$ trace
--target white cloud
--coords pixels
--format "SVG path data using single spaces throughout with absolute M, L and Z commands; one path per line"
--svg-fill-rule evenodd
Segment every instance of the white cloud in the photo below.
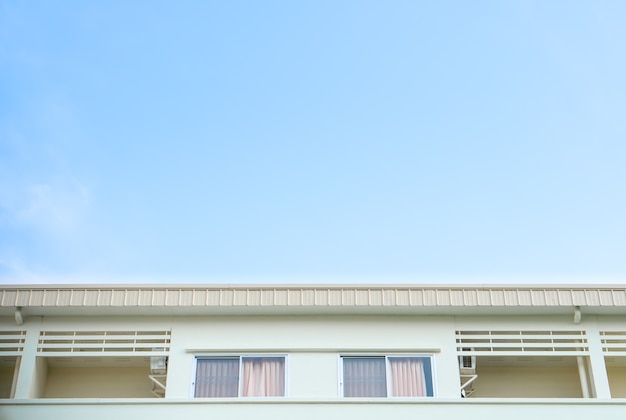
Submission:
M 20 258 L 14 256 L 2 255 L 0 257 L 0 283 L 9 284 L 7 283 L 16 284 L 40 284 L 45 282 L 43 277 L 30 269 L 26 265 Z
M 90 207 L 91 197 L 90 190 L 83 184 L 75 180 L 60 180 L 30 184 L 22 183 L 14 183 L 9 187 L 0 187 L 0 283 L 10 283 L 31 284 L 50 283 L 48 274 L 49 268 L 59 262 L 59 256 L 63 260 L 73 258 L 83 237 L 87 219 L 86 215 Z M 41 249 L 46 249 L 42 260 Z
M 30 185 L 25 188 L 26 204 L 15 211 L 16 220 L 22 224 L 53 233 L 70 233 L 78 227 L 85 211 L 88 207 L 90 202 L 90 192 L 86 186 L 75 180 L 65 180 L 52 183 L 41 183 Z

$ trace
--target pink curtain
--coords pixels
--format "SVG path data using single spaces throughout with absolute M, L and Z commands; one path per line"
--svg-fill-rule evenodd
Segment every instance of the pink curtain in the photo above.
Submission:
M 389 357 L 391 391 L 393 396 L 414 397 L 427 396 L 426 382 L 422 359 L 406 357 L 404 358 L 399 357 Z
M 344 397 L 383 397 L 387 396 L 385 357 L 345 357 L 343 360 L 343 383 Z
M 242 396 L 251 397 L 280 396 L 285 396 L 285 359 L 281 357 L 243 357 Z
M 203 398 L 204 397 L 237 397 L 239 384 L 239 358 L 232 358 L 228 359 L 198 359 L 197 362 L 195 392 L 195 397 Z

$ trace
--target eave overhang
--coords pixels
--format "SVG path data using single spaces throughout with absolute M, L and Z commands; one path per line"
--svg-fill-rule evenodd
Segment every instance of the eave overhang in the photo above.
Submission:
M 234 285 L 41 285 L 31 286 L 17 285 L 0 287 L 0 316 L 13 316 L 17 307 L 24 316 L 130 315 L 219 315 L 326 314 L 401 314 L 412 315 L 501 314 L 571 314 L 578 306 L 583 314 L 626 315 L 626 285 L 593 286 L 535 285 L 530 286 L 492 285 Z

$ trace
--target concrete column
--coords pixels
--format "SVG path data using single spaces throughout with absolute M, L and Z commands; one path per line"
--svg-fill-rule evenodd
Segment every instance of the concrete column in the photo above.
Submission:
M 23 326 L 26 331 L 23 353 L 19 362 L 19 370 L 15 390 L 15 399 L 26 399 L 38 396 L 31 394 L 31 388 L 34 382 L 36 371 L 36 357 L 37 347 L 42 321 L 42 317 L 25 317 Z
M 460 380 L 460 374 L 458 357 L 456 339 L 456 320 L 452 317 L 442 318 L 441 331 L 445 331 L 446 336 L 445 341 L 441 340 L 442 346 L 440 354 L 435 354 L 435 358 L 437 359 L 436 372 L 438 388 L 438 392 L 437 396 L 440 398 L 456 398 L 461 399 Z
M 583 324 L 586 330 L 590 355 L 589 359 L 591 370 L 591 377 L 595 391 L 593 395 L 597 398 L 611 398 L 610 386 L 601 342 L 600 331 L 596 316 L 583 315 Z
M 177 335 L 180 331 L 172 327 L 172 336 L 170 349 L 170 353 L 168 358 L 167 381 L 165 396 L 166 399 L 171 398 L 190 398 L 193 364 L 193 355 L 186 352 L 185 348 L 180 346 L 181 341 L 176 339 Z

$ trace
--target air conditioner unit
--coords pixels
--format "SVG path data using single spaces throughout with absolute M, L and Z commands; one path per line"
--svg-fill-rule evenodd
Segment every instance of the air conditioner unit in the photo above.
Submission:
M 462 373 L 471 373 L 471 374 L 475 373 L 476 367 L 476 356 L 472 355 L 460 355 L 459 358 L 459 365 Z M 473 350 L 472 348 L 463 348 L 461 352 L 469 352 Z
M 167 374 L 167 356 L 150 356 L 150 365 L 151 373 L 154 375 Z M 157 351 L 164 351 L 164 348 L 153 348 L 152 350 L 156 352 Z
M 462 348 L 459 357 L 459 361 L 461 385 L 461 396 L 464 398 L 470 397 L 474 394 L 476 390 L 473 385 L 478 376 L 476 373 L 476 356 L 472 355 L 473 348 Z
M 151 391 L 156 397 L 163 398 L 165 397 L 167 374 L 167 370 L 168 356 L 150 356 L 150 373 L 148 376 L 153 385 Z M 166 350 L 163 348 L 153 348 L 153 352 L 162 352 Z
M 167 370 L 167 357 L 165 356 L 154 356 L 150 357 L 150 369 L 152 374 L 166 374 Z

